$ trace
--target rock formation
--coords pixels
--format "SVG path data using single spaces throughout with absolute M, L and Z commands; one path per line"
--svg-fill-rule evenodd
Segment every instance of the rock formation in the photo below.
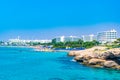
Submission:
M 74 58 L 76 61 L 81 63 L 87 65 L 95 67 L 97 66 L 98 67 L 104 67 L 109 68 L 120 69 L 120 48 L 108 49 L 105 47 L 92 47 L 94 48 L 78 51 L 70 51 L 68 55 L 69 56 L 74 56 Z

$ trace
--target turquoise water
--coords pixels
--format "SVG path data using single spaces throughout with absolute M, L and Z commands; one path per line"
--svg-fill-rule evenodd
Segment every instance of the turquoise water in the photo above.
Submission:
M 72 57 L 67 57 L 67 53 L 63 52 L 35 52 L 31 49 L 25 48 L 9 48 L 1 47 L 0 50 L 0 80 L 120 80 L 120 71 L 118 70 L 105 69 L 97 68 L 93 68 L 81 65 L 77 63 L 72 61 Z

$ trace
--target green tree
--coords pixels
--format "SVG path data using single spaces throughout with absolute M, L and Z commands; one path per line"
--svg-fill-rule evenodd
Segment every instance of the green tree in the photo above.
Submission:
M 111 46 L 113 48 L 120 47 L 120 39 L 119 37 L 116 41 L 115 40 Z
M 114 43 L 118 45 L 120 45 L 120 38 L 118 38 Z
M 98 46 L 100 43 L 98 41 L 94 40 L 92 41 L 95 46 Z

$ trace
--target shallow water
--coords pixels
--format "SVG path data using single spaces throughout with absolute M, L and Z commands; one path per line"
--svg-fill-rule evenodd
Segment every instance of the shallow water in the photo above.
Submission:
M 0 80 L 120 80 L 120 71 L 118 70 L 107 69 L 97 68 L 93 68 L 82 65 L 73 61 L 72 62 L 72 57 L 67 57 L 67 53 L 65 52 L 35 52 L 31 49 L 25 48 L 9 48 L 1 47 L 0 50 Z

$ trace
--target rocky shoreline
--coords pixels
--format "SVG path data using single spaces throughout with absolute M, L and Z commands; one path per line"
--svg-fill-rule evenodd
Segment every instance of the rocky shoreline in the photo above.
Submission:
M 108 68 L 119 69 L 120 71 L 120 48 L 108 49 L 105 47 L 92 47 L 94 48 L 78 51 L 70 51 L 68 54 L 68 56 L 74 56 L 74 60 L 76 60 L 78 62 L 82 63 L 82 64 L 94 67 L 101 67 Z

